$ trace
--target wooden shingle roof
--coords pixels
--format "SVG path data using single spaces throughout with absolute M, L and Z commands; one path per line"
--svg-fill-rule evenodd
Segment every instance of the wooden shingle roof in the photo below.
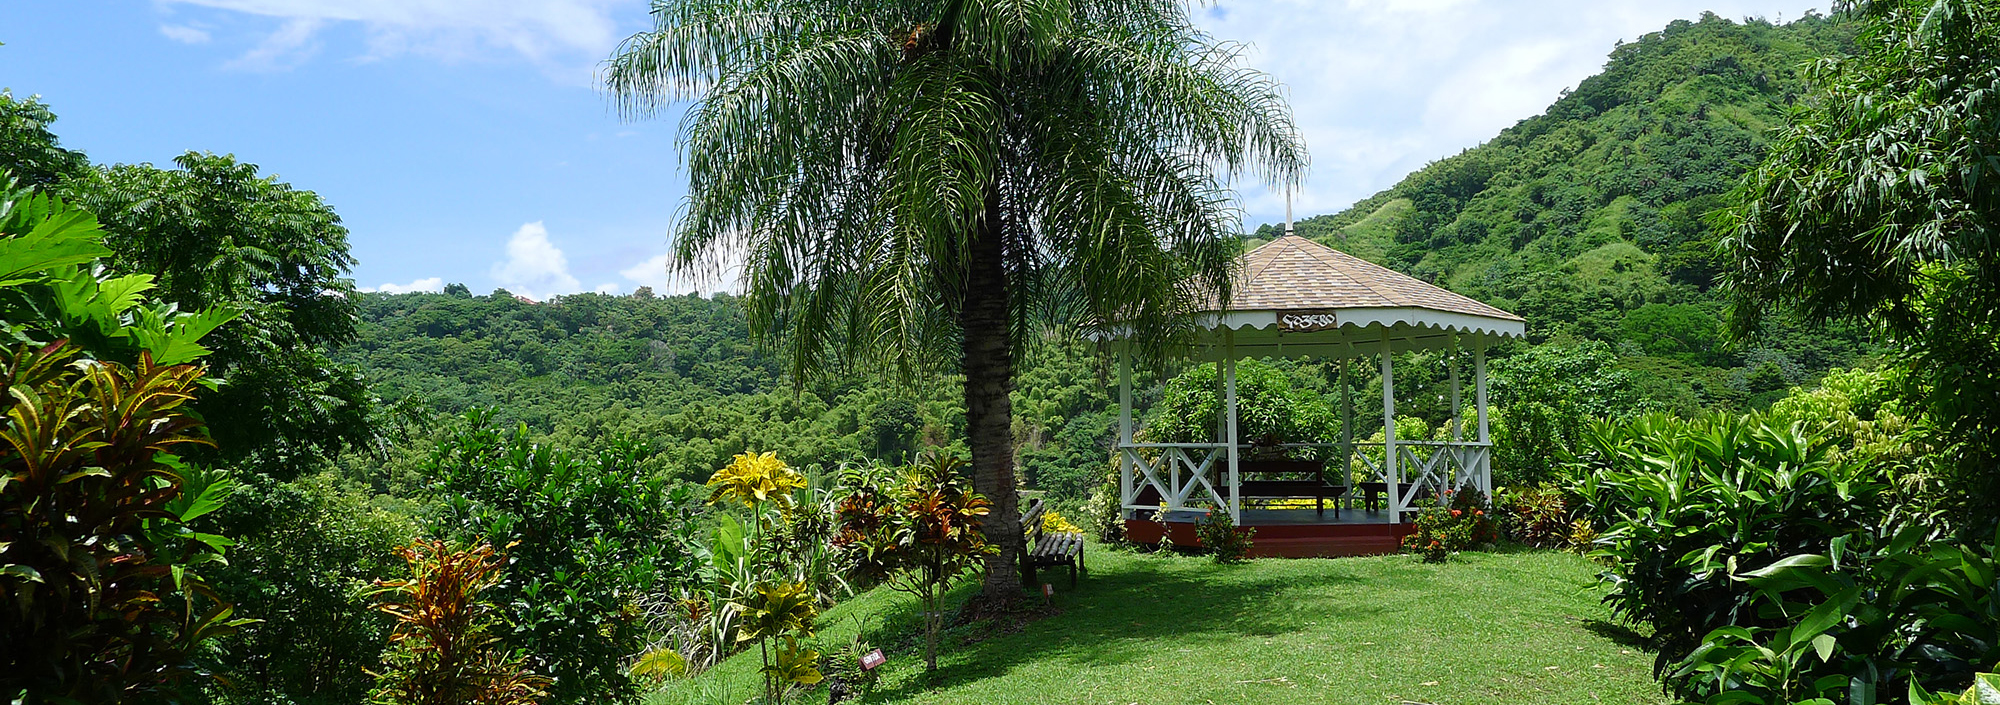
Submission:
M 1263 245 L 1243 256 L 1230 309 L 1238 311 L 1269 310 L 1273 311 L 1360 308 L 1420 308 L 1521 322 L 1521 317 L 1301 237 L 1288 234 Z M 1211 310 L 1221 310 L 1218 302 L 1211 301 Z

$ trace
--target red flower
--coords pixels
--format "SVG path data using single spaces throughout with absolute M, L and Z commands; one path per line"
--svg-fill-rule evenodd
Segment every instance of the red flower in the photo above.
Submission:
M 1462 511 L 1457 509 L 1452 509 L 1450 512 L 1453 517 L 1458 517 L 1462 515 Z

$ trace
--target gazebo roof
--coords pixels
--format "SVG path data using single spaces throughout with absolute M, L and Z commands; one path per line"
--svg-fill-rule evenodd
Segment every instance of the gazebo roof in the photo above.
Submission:
M 1207 330 L 1196 356 L 1201 359 L 1260 357 L 1347 357 L 1378 352 L 1451 348 L 1463 337 L 1479 347 L 1494 339 L 1525 336 L 1525 321 L 1522 317 L 1295 235 L 1282 236 L 1244 255 L 1228 310 L 1211 300 L 1203 325 Z
M 1298 236 L 1286 234 L 1244 255 L 1230 308 L 1235 311 L 1287 311 L 1378 308 L 1421 308 L 1444 312 L 1522 322 L 1522 317 Z M 1221 312 L 1221 306 L 1212 299 L 1209 312 Z

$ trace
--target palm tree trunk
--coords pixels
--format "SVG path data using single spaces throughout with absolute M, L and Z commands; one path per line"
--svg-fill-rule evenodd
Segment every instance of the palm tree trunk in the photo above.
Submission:
M 1017 567 L 1022 545 L 1015 484 L 1011 418 L 1012 354 L 1009 308 L 1009 283 L 1005 265 L 998 193 L 989 195 L 985 216 L 976 228 L 971 242 L 966 293 L 961 309 L 962 362 L 968 434 L 975 489 L 992 503 L 983 525 L 986 540 L 1001 550 L 987 557 L 983 598 L 992 603 L 1007 603 L 1019 597 L 1021 588 Z

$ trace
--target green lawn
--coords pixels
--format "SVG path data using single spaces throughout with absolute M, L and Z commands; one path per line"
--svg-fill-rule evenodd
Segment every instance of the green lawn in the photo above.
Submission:
M 925 677 L 918 644 L 905 636 L 915 630 L 907 599 L 881 590 L 864 595 L 829 611 L 821 620 L 824 640 L 845 640 L 865 618 L 868 635 L 891 646 L 883 682 L 866 703 L 986 703 L 1126 705 L 1132 703 L 1663 703 L 1664 698 L 1650 676 L 1651 655 L 1622 640 L 1590 585 L 1593 567 L 1581 557 L 1552 552 L 1468 553 L 1445 565 L 1425 565 L 1408 556 L 1297 560 L 1268 559 L 1221 567 L 1204 558 L 1112 552 L 1091 547 L 1090 573 L 1076 590 L 1059 589 L 1054 604 L 1059 614 L 1008 629 L 978 624 L 948 633 L 937 676 Z M 675 682 L 649 699 L 649 705 L 722 702 L 741 704 L 757 691 L 755 650 L 691 680 Z M 825 702 L 824 690 L 799 702 Z

